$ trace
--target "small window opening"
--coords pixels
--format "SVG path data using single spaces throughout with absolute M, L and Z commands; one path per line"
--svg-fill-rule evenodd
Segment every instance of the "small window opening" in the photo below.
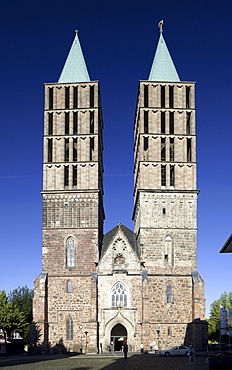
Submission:
M 187 141 L 187 161 L 190 162 L 192 161 L 191 145 L 191 139 L 188 138 Z
M 73 134 L 76 134 L 74 135 L 78 134 L 78 112 L 73 112 Z
M 77 186 L 77 166 L 73 166 L 73 186 Z
M 149 102 L 148 95 L 148 85 L 144 85 L 144 107 L 148 107 L 148 100 Z
M 148 131 L 148 111 L 144 111 L 144 133 L 146 133 L 147 135 Z
M 48 139 L 48 162 L 52 162 L 53 158 L 52 157 L 53 140 L 54 139 Z
M 90 138 L 90 161 L 94 160 L 93 159 L 94 144 L 94 137 L 92 138 Z
M 170 186 L 173 186 L 174 188 L 175 184 L 175 167 L 171 165 L 170 168 Z
M 68 210 L 68 205 L 69 204 L 65 203 L 65 210 Z
M 161 161 L 165 161 L 166 159 L 166 140 L 165 138 L 161 138 Z
M 170 112 L 169 115 L 169 134 L 174 134 L 174 112 Z
M 75 86 L 73 88 L 73 109 L 76 109 L 78 106 L 78 88 L 79 87 Z
M 165 165 L 161 165 L 161 186 L 166 186 L 166 167 Z
M 144 151 L 147 151 L 148 149 L 148 144 L 149 146 L 148 141 L 148 137 L 144 137 Z
M 53 113 L 48 113 L 48 135 L 53 135 Z
M 90 113 L 90 133 L 94 133 L 94 113 L 92 110 Z
M 77 138 L 74 138 L 73 141 L 73 162 L 76 162 L 77 160 Z
M 65 139 L 65 162 L 68 162 L 69 160 L 69 139 Z
M 169 153 L 170 155 L 170 161 L 174 161 L 174 138 L 171 138 L 169 139 L 170 143 L 169 152 L 171 153 Z
M 69 109 L 70 94 L 70 87 L 65 87 L 65 109 Z
M 186 109 L 189 109 L 190 107 L 190 87 L 188 86 L 186 86 Z
M 164 256 L 165 262 L 168 262 L 168 254 L 165 254 Z
M 53 108 L 53 88 L 49 88 L 49 109 L 52 110 Z
M 68 166 L 64 166 L 64 186 L 69 186 L 69 168 Z
M 172 287 L 171 285 L 167 285 L 166 288 L 166 303 L 172 303 Z
M 68 280 L 67 283 L 67 293 L 71 293 L 72 291 L 72 285 L 70 280 Z
M 68 135 L 69 133 L 69 112 L 66 112 L 65 115 L 65 134 Z
M 166 213 L 166 208 L 163 208 L 162 211 L 163 211 L 163 215 L 167 214 Z
M 94 106 L 94 86 L 90 86 L 90 108 L 93 108 Z
M 187 112 L 186 123 L 186 134 L 189 135 L 191 134 L 191 124 L 190 126 L 191 122 L 191 112 Z
M 161 108 L 164 108 L 165 106 L 165 86 L 161 86 Z
M 169 108 L 173 108 L 174 106 L 174 86 L 169 86 Z
M 172 329 L 168 328 L 168 336 L 171 336 L 171 330 Z
M 165 112 L 161 112 L 161 133 L 164 134 L 165 134 Z

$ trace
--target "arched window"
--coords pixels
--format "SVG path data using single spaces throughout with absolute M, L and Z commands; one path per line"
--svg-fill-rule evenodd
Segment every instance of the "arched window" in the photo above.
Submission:
M 126 288 L 121 282 L 117 282 L 113 287 L 111 291 L 112 303 L 112 307 L 127 307 L 127 293 Z
M 66 266 L 69 267 L 74 267 L 75 265 L 75 248 L 74 239 L 69 237 L 66 243 Z
M 67 293 L 71 293 L 72 291 L 72 284 L 70 280 L 68 280 L 67 283 Z
M 73 321 L 71 317 L 69 316 L 67 320 L 66 321 L 66 339 L 68 340 L 72 340 L 73 338 Z
M 164 260 L 165 266 L 173 266 L 174 254 L 173 245 L 173 241 L 171 237 L 171 236 L 168 235 L 165 239 L 164 257 Z
M 172 303 L 172 287 L 171 285 L 167 285 L 166 288 L 166 303 Z

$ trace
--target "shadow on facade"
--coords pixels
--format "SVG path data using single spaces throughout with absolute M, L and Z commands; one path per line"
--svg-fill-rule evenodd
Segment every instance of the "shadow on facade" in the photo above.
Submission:
M 207 350 L 208 340 L 208 324 L 206 320 L 196 319 L 195 318 L 192 322 L 187 324 L 187 326 L 184 343 L 188 348 L 191 343 L 194 346 L 195 350 L 200 350 L 198 351 Z

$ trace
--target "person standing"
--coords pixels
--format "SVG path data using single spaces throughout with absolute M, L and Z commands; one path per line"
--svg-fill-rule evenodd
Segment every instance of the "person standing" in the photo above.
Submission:
M 128 347 L 127 343 L 125 342 L 123 347 L 124 357 L 126 359 L 127 359 Z
M 192 364 L 194 360 L 195 351 L 192 344 L 191 344 L 189 348 L 188 355 L 189 353 L 189 360 L 190 364 Z

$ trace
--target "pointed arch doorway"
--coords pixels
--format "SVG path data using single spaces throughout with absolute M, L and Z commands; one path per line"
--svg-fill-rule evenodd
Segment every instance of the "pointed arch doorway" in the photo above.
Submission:
M 111 333 L 111 342 L 113 346 L 113 350 L 116 351 L 121 351 L 124 342 L 127 342 L 127 331 L 125 327 L 121 324 L 117 324 L 112 328 Z

